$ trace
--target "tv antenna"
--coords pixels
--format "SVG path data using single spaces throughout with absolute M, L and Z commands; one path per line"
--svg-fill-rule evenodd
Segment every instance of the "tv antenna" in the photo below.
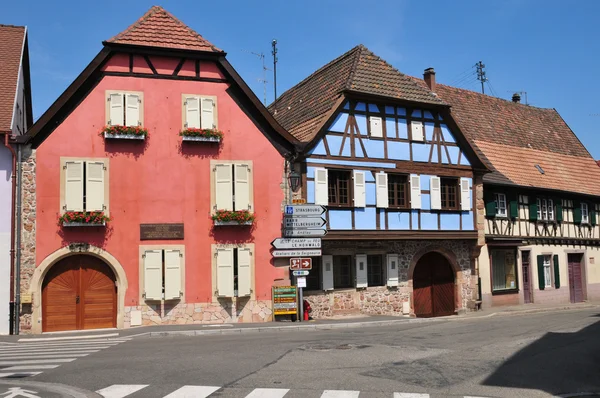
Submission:
M 529 105 L 527 96 L 527 92 L 525 91 L 513 91 L 507 90 L 507 92 L 515 94 L 519 94 L 520 96 L 525 98 L 525 105 Z
M 268 81 L 266 78 L 266 72 L 270 70 L 270 69 L 266 67 L 265 62 L 265 57 L 264 53 L 260 53 L 249 51 L 244 51 L 249 53 L 258 57 L 262 62 L 262 78 L 258 78 L 257 80 L 261 83 L 263 84 L 263 98 L 264 104 L 266 107 L 267 103 L 267 85 Z

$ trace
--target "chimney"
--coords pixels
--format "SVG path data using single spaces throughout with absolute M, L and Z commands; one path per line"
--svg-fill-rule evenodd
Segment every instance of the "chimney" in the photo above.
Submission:
M 432 92 L 435 92 L 436 85 L 434 68 L 431 67 L 424 70 L 424 80 L 427 85 Z
M 521 97 L 519 93 L 514 93 L 512 97 L 512 102 L 516 103 L 520 103 L 521 99 Z

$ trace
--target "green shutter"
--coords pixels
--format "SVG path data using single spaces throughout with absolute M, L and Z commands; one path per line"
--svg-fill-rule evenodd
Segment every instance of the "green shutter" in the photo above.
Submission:
M 556 289 L 560 288 L 560 279 L 559 264 L 559 260 L 558 255 L 554 255 L 554 284 Z
M 574 223 L 578 225 L 582 223 L 582 218 L 581 203 L 577 201 L 573 201 L 573 215 Z
M 538 270 L 538 274 L 539 288 L 540 290 L 544 290 L 545 286 L 544 269 L 543 262 L 544 264 L 544 256 L 540 255 L 537 256 Z
M 495 200 L 494 193 L 489 191 L 485 191 L 484 193 L 484 197 L 486 212 L 486 217 L 488 218 L 492 218 L 496 216 L 497 212 L 497 206 Z
M 556 208 L 556 221 L 560 223 L 561 222 L 563 221 L 563 214 L 562 199 L 558 199 L 556 198 L 552 201 L 554 201 Z
M 510 194 L 509 209 L 509 215 L 511 219 L 517 219 L 519 215 L 518 199 L 518 195 L 514 194 Z
M 537 213 L 538 209 L 537 202 L 537 198 L 533 196 L 529 196 L 529 220 L 532 221 L 537 221 Z
M 597 224 L 597 213 L 595 209 L 595 204 L 591 204 L 589 205 L 590 207 L 589 214 L 590 222 L 592 226 L 596 226 Z

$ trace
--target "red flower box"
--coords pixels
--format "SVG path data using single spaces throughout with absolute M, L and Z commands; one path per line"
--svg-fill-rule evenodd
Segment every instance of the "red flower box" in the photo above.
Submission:
M 206 129 L 190 128 L 186 128 L 179 133 L 180 136 L 182 136 L 184 141 L 198 141 L 219 142 L 223 139 L 223 134 L 220 130 L 214 129 Z
M 148 136 L 148 131 L 146 128 L 139 126 L 130 126 L 112 125 L 110 126 L 105 126 L 101 132 L 101 134 L 106 138 L 112 138 L 135 139 L 144 139 Z
M 110 221 L 110 218 L 103 213 L 99 211 L 91 212 L 74 212 L 66 212 L 62 215 L 58 217 L 59 225 L 66 226 L 102 226 L 106 225 L 106 222 Z
M 224 210 L 217 210 L 217 212 L 212 216 L 215 226 L 224 225 L 252 225 L 255 219 L 255 215 L 247 210 L 234 211 Z

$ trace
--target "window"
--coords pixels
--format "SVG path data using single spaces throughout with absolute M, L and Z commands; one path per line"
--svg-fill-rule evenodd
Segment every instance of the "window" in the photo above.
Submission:
M 225 163 L 217 161 L 211 161 L 212 171 L 213 169 L 212 177 L 213 195 L 212 206 L 214 210 L 228 210 L 235 211 L 246 210 L 253 211 L 253 190 L 252 163 L 251 161 L 236 163 Z
M 205 96 L 191 95 L 183 94 L 183 119 L 184 128 L 212 129 L 218 127 L 217 118 L 217 101 L 215 96 Z
M 389 174 L 388 177 L 388 195 L 389 207 L 402 208 L 408 208 L 408 176 Z
M 309 273 L 306 277 L 306 286 L 305 290 L 321 290 L 321 257 L 312 257 L 312 268 Z
M 382 255 L 367 255 L 367 274 L 368 286 L 383 286 L 384 284 L 383 266 Z
M 585 224 L 589 223 L 589 213 L 588 204 L 586 203 L 581 203 L 581 222 Z
M 516 250 L 512 249 L 492 249 L 491 252 L 492 274 L 493 282 L 493 292 L 517 289 L 516 262 Z
M 142 101 L 143 97 L 142 93 L 138 92 L 112 91 L 107 91 L 107 111 L 106 113 L 107 125 L 136 126 L 143 126 L 143 112 Z
M 537 198 L 537 219 L 541 221 L 554 221 L 555 219 L 554 204 L 552 199 Z
M 142 262 L 141 283 L 144 288 L 142 295 L 143 299 L 150 301 L 171 300 L 177 300 L 183 298 L 183 274 L 182 270 L 183 266 L 183 246 L 171 246 L 162 248 L 154 247 L 140 247 Z
M 60 160 L 62 165 L 61 182 L 61 186 L 63 190 L 61 193 L 61 212 L 71 211 L 78 212 L 102 211 L 108 216 L 108 159 L 76 159 L 64 158 Z
M 458 210 L 458 180 L 450 178 L 441 178 L 441 206 L 442 210 Z
M 244 245 L 239 247 L 229 246 L 224 247 L 213 245 L 213 250 L 216 258 L 214 276 L 213 281 L 216 282 L 216 290 L 215 294 L 219 297 L 240 297 L 251 296 L 253 289 L 253 245 Z
M 496 215 L 500 217 L 507 217 L 507 208 L 506 195 L 502 193 L 495 193 L 494 196 L 495 196 L 496 210 Z
M 333 258 L 333 272 L 334 288 L 349 288 L 353 287 L 352 274 L 351 260 L 351 256 L 347 255 L 334 255 Z
M 551 287 L 552 285 L 552 269 L 551 260 L 552 256 L 550 255 L 543 255 L 543 265 L 544 279 L 545 287 Z
M 350 171 L 328 170 L 328 205 L 349 206 L 351 197 L 350 190 Z

